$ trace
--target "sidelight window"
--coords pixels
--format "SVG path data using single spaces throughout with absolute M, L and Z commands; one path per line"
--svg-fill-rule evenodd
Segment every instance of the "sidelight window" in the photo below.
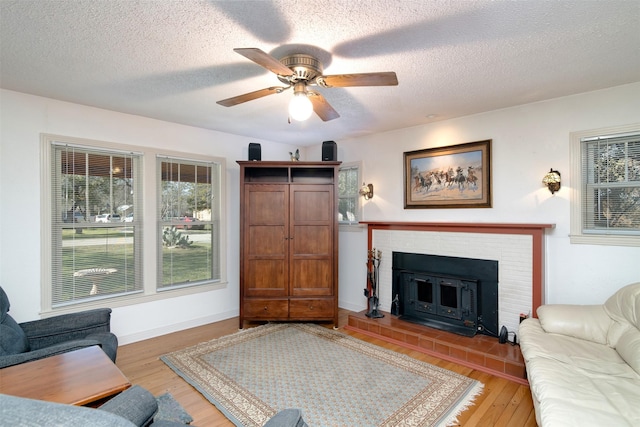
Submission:
M 357 224 L 362 218 L 362 211 L 359 190 L 362 184 L 361 180 L 359 164 L 344 164 L 339 168 L 338 179 L 338 212 L 340 225 L 348 225 Z

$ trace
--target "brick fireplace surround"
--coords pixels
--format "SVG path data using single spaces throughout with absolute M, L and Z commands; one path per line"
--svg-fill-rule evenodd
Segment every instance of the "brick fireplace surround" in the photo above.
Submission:
M 446 244 L 435 247 L 432 243 L 453 236 L 464 241 L 466 254 L 473 241 L 483 242 L 485 236 L 490 243 L 475 251 L 487 252 L 487 247 L 499 247 L 503 238 L 509 244 L 512 235 L 516 237 L 515 241 L 524 242 L 525 260 L 506 261 L 503 270 L 512 270 L 514 265 L 527 264 L 523 269 L 527 277 L 523 280 L 506 277 L 500 271 L 500 280 L 506 282 L 501 285 L 512 293 L 525 295 L 527 301 L 513 302 L 504 296 L 500 296 L 500 304 L 507 306 L 507 313 L 500 312 L 501 324 L 506 324 L 510 331 L 515 329 L 513 317 L 508 308 L 529 312 L 535 316 L 535 311 L 544 301 L 544 238 L 546 229 L 553 228 L 554 224 L 436 223 L 393 222 L 363 222 L 368 228 L 368 249 L 386 245 L 385 250 L 407 250 L 389 242 L 408 241 L 407 245 L 413 248 L 423 242 L 429 247 L 415 250 L 415 252 L 430 253 L 436 255 L 461 255 L 448 253 L 436 253 L 449 251 Z M 524 362 L 519 347 L 508 344 L 499 344 L 497 338 L 479 334 L 474 337 L 466 337 L 407 322 L 389 314 L 387 304 L 391 297 L 380 293 L 381 307 L 386 317 L 379 319 L 370 319 L 364 315 L 365 311 L 351 315 L 345 328 L 417 351 L 447 360 L 523 384 L 527 384 Z M 490 256 L 469 256 L 484 259 L 494 259 L 504 257 L 499 253 Z M 511 251 L 519 252 L 518 248 L 509 248 L 507 257 L 511 257 Z M 401 239 L 394 239 L 394 232 L 400 232 Z M 411 239 L 405 239 L 407 232 L 411 232 Z M 391 253 L 386 253 L 386 259 L 391 259 Z M 379 289 L 382 291 L 383 272 Z M 522 292 L 517 286 L 528 288 Z M 375 233 L 382 230 L 377 239 Z

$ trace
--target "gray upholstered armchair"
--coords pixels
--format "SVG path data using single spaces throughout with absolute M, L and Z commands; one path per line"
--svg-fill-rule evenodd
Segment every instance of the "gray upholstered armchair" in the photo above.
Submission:
M 116 336 L 110 332 L 110 323 L 111 309 L 96 309 L 27 322 L 18 324 L 8 313 L 10 307 L 9 300 L 4 290 L 0 286 L 0 368 L 6 367 L 59 354 L 94 345 L 99 345 L 106 354 L 115 362 L 118 344 Z
M 59 426 L 126 427 L 144 426 L 155 427 L 185 427 L 185 424 L 175 421 L 161 419 L 157 420 L 158 404 L 153 395 L 145 389 L 136 385 L 116 396 L 97 409 L 29 399 L 0 394 L 0 426 Z
M 0 394 L 0 427 L 9 426 L 54 426 L 131 427 L 139 426 L 158 427 L 178 427 L 186 425 L 178 421 L 163 418 L 158 412 L 158 403 L 151 393 L 138 385 L 134 385 L 96 409 L 28 399 Z M 302 416 L 301 409 L 285 409 L 276 414 L 263 427 L 308 427 Z

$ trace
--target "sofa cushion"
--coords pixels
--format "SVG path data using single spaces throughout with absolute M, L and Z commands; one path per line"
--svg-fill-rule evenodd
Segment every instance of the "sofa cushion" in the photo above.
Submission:
M 531 390 L 539 405 L 538 412 L 540 426 L 640 426 L 640 383 L 638 378 L 627 378 L 590 372 L 586 372 L 581 368 L 551 359 L 540 357 L 527 362 L 527 368 Z
M 547 332 L 552 333 L 557 333 L 603 344 L 607 344 L 608 331 L 612 322 L 602 305 L 571 305 L 557 304 L 555 305 L 544 305 L 539 307 L 536 312 L 541 323 L 542 328 Z
M 619 290 L 604 303 L 604 309 L 614 322 L 610 329 L 608 339 L 611 345 L 615 346 L 621 335 L 631 326 L 637 329 L 640 328 L 640 282 L 623 287 Z
M 521 350 L 528 368 L 529 361 L 541 358 L 553 360 L 581 369 L 585 372 L 632 378 L 638 378 L 637 374 L 613 348 L 602 344 L 565 335 L 545 332 L 538 319 L 530 318 L 521 323 L 519 329 Z
M 604 307 L 605 310 L 610 317 L 616 321 L 624 324 L 629 323 L 637 329 L 640 329 L 640 282 L 623 287 L 620 289 L 605 302 Z
M 640 330 L 630 327 L 621 336 L 617 343 L 616 350 L 621 357 L 640 375 Z
M 604 305 L 604 309 L 609 316 L 613 319 L 613 323 L 608 335 L 608 340 L 616 349 L 620 355 L 636 372 L 640 374 L 640 282 L 623 287 L 619 290 L 606 301 Z

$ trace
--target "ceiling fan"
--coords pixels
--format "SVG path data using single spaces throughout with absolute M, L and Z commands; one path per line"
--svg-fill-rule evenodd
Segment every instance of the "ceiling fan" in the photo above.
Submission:
M 287 86 L 273 86 L 226 99 L 216 102 L 222 106 L 229 107 L 269 95 L 282 92 L 293 87 L 294 96 L 289 106 L 290 118 L 301 121 L 306 120 L 314 111 L 324 122 L 341 117 L 318 91 L 309 90 L 308 86 L 318 86 L 324 88 L 366 86 L 394 86 L 399 84 L 395 72 L 384 72 L 330 75 L 323 75 L 322 65 L 318 59 L 310 55 L 304 54 L 295 54 L 287 56 L 279 60 L 257 48 L 236 48 L 234 51 L 276 74 L 278 79 Z

